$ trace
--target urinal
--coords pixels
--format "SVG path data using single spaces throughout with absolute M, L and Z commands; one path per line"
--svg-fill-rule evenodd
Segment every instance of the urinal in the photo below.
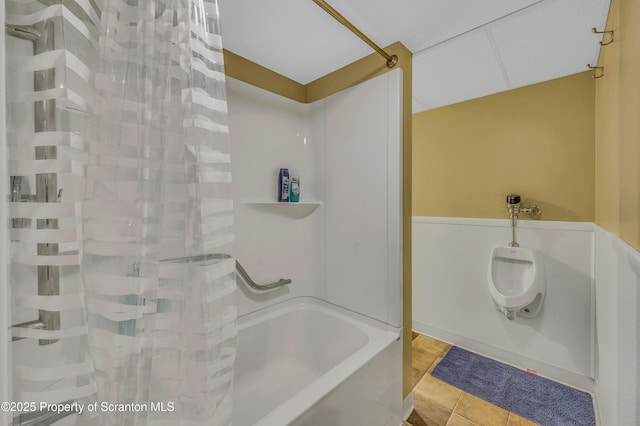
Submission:
M 545 273 L 542 258 L 536 250 L 522 247 L 509 247 L 499 246 L 492 249 L 488 274 L 489 290 L 496 308 L 512 321 L 516 316 L 531 317 L 536 316 L 540 310 L 545 295 L 546 285 Z

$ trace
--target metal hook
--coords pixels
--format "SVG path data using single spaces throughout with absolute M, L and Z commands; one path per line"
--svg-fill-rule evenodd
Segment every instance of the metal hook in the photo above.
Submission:
M 610 38 L 608 42 L 599 41 L 602 46 L 610 45 L 609 44 L 613 43 L 614 39 L 614 32 L 613 30 L 607 31 L 597 31 L 596 27 L 592 28 L 592 32 L 595 34 L 609 34 Z
M 590 69 L 595 70 L 594 75 L 592 75 L 592 78 L 596 79 L 601 78 L 604 76 L 604 67 L 597 66 L 593 66 L 589 64 L 587 64 L 587 67 Z M 598 69 L 600 73 L 598 76 Z

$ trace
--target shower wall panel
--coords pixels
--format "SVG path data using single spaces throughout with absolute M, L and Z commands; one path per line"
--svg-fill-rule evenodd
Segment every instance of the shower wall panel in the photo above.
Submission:
M 396 70 L 311 104 L 301 104 L 233 79 L 227 80 L 236 232 L 234 254 L 259 284 L 289 277 L 294 281 L 284 288 L 257 294 L 239 281 L 239 315 L 245 314 L 296 296 L 314 296 L 397 327 L 401 327 L 401 193 L 401 140 L 402 70 Z M 283 167 L 299 170 L 301 178 L 301 203 L 276 203 L 278 169 Z M 304 202 L 318 202 L 318 206 L 308 206 Z
M 401 228 L 401 181 L 402 171 L 401 162 L 402 70 L 396 70 L 326 98 L 326 149 L 325 153 L 326 185 L 325 195 L 326 209 L 326 300 L 398 328 L 402 326 L 401 321 Z
M 227 82 L 235 219 L 235 239 L 233 253 L 257 283 L 272 282 L 284 277 L 294 280 L 291 284 L 280 289 L 262 293 L 251 290 L 238 278 L 238 298 L 239 316 L 287 299 L 300 296 L 317 296 L 324 279 L 324 206 L 310 212 L 314 206 L 303 205 L 305 201 L 322 201 L 324 184 L 324 113 L 322 104 L 301 104 L 228 77 Z M 276 204 L 278 172 L 283 167 L 299 170 L 301 178 L 301 203 Z

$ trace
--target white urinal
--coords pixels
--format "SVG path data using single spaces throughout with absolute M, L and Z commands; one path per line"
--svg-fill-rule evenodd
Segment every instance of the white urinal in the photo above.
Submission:
M 542 258 L 537 251 L 522 247 L 509 247 L 499 246 L 492 249 L 488 274 L 489 290 L 497 309 L 503 313 L 510 321 L 516 316 L 533 317 L 539 313 L 545 295 L 546 281 Z

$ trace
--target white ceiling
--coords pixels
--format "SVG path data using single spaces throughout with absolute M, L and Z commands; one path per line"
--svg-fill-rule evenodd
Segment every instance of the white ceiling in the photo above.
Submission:
M 604 28 L 610 0 L 442 0 L 327 0 L 330 4 L 377 44 L 383 47 L 400 40 L 413 54 L 413 113 L 418 112 L 564 76 L 587 70 L 586 63 L 596 63 L 599 52 L 601 36 L 591 33 L 591 27 Z M 372 49 L 332 18 L 311 0 L 219 0 L 223 42 L 226 49 L 303 84 L 310 82 L 371 53 Z

